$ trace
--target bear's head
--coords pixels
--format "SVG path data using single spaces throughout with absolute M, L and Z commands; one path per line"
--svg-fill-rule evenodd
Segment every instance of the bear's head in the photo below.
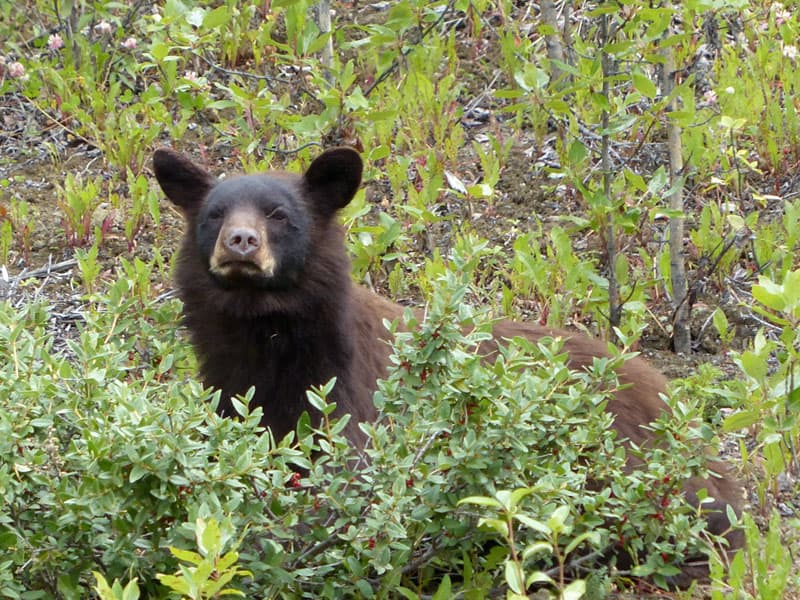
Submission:
M 333 221 L 336 212 L 351 201 L 361 182 L 362 162 L 358 152 L 348 148 L 335 148 L 326 151 L 316 158 L 302 176 L 282 172 L 240 176 L 218 180 L 183 155 L 167 149 L 155 151 L 153 163 L 156 178 L 167 197 L 182 211 L 189 224 L 182 253 L 189 253 L 202 264 L 207 273 L 220 288 L 241 294 L 290 291 L 300 287 L 311 255 L 320 243 L 315 237 Z

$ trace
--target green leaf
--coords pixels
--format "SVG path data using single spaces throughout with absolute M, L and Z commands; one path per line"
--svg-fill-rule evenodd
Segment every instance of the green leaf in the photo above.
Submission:
M 356 586 L 360 593 L 361 597 L 366 598 L 374 598 L 374 590 L 367 580 L 362 579 L 356 582 Z
M 419 595 L 407 588 L 402 586 L 398 586 L 393 590 L 408 600 L 420 600 Z
M 137 481 L 149 472 L 140 465 L 134 464 L 131 468 L 128 478 L 129 483 L 133 483 Z
M 238 552 L 234 551 L 230 551 L 218 560 L 216 564 L 216 569 L 219 571 L 224 571 L 234 564 L 238 559 Z
M 726 432 L 733 432 L 748 428 L 761 421 L 761 413 L 757 410 L 744 410 L 726 417 L 722 424 L 722 430 Z
M 495 494 L 496 499 L 500 504 L 502 508 L 505 512 L 510 512 L 513 510 L 512 499 L 512 492 L 509 490 L 497 490 Z
M 547 525 L 553 532 L 558 533 L 565 531 L 565 525 L 566 521 L 569 516 L 570 510 L 568 506 L 562 505 L 555 510 L 547 521 Z
M 591 541 L 594 545 L 598 543 L 599 534 L 594 531 L 587 531 L 589 532 L 584 532 L 571 541 L 564 549 L 564 555 L 569 555 L 574 550 L 581 544 L 585 541 Z
M 524 594 L 526 590 L 525 583 L 524 574 L 518 564 L 511 560 L 507 560 L 505 564 L 505 579 L 511 590 L 519 595 Z
M 221 27 L 229 22 L 231 18 L 231 11 L 228 6 L 223 5 L 210 11 L 203 16 L 202 24 L 204 29 L 213 30 Z
M 172 575 L 158 574 L 156 576 L 161 583 L 173 591 L 185 596 L 189 594 L 190 591 L 188 583 L 181 577 Z
M 553 555 L 553 545 L 547 542 L 534 542 L 526 547 L 523 551 L 522 555 L 523 561 L 533 555 L 543 553 L 541 554 Z
M 553 532 L 547 525 L 524 514 L 518 514 L 514 515 L 514 519 L 522 523 L 527 527 L 545 535 L 548 536 Z
M 170 46 L 165 43 L 158 43 L 153 45 L 150 49 L 150 54 L 154 61 L 159 62 L 163 61 L 165 57 L 169 54 L 170 50 Z
M 133 578 L 125 587 L 122 594 L 122 600 L 138 600 L 140 595 L 140 591 L 138 587 L 137 578 Z
M 561 595 L 561 600 L 578 600 L 586 594 L 586 581 L 578 579 L 573 581 L 565 587 Z
M 653 173 L 647 185 L 647 189 L 649 193 L 655 196 L 668 185 L 669 182 L 666 169 L 662 166 Z
M 634 71 L 632 74 L 632 79 L 634 88 L 646 97 L 651 99 L 656 97 L 657 93 L 657 87 L 651 80 L 651 79 L 639 71 Z
M 199 551 L 206 557 L 215 557 L 219 555 L 221 550 L 221 532 L 218 523 L 215 518 L 207 521 L 201 518 L 197 518 L 196 523 L 196 534 Z
M 511 493 L 510 498 L 509 508 L 514 509 L 518 506 L 522 499 L 531 494 L 536 490 L 530 487 L 526 488 L 520 488 L 516 489 Z
M 585 145 L 578 140 L 575 140 L 570 143 L 568 151 L 568 159 L 571 165 L 577 166 L 583 163 L 588 155 L 588 152 Z
M 448 600 L 452 598 L 451 589 L 451 581 L 449 575 L 445 574 L 437 590 L 433 596 L 432 595 L 432 600 Z
M 485 526 L 495 531 L 499 534 L 504 537 L 508 535 L 508 524 L 504 521 L 500 519 L 494 518 L 481 518 L 479 521 L 479 526 Z
M 724 312 L 718 307 L 717 307 L 712 315 L 712 322 L 716 330 L 722 338 L 727 335 L 729 326 L 727 318 Z
M 549 576 L 545 572 L 537 571 L 528 576 L 526 583 L 527 587 L 531 586 L 538 583 L 544 583 L 554 585 L 555 581 Z
M 485 506 L 495 508 L 502 508 L 502 504 L 495 499 L 489 497 L 479 496 L 470 496 L 462 499 L 458 501 L 457 505 L 468 504 L 473 504 L 481 506 Z
M 757 353 L 752 351 L 746 351 L 741 353 L 737 361 L 746 374 L 758 383 L 763 383 L 767 377 L 768 367 L 766 356 L 761 353 Z
M 172 554 L 181 561 L 186 562 L 197 565 L 203 562 L 203 557 L 195 552 L 174 547 L 171 546 L 169 549 Z
M 726 221 L 729 225 L 732 231 L 735 232 L 742 230 L 745 226 L 745 222 L 743 217 L 737 214 L 727 214 L 726 217 Z
M 95 591 L 97 591 L 102 600 L 106 600 L 114 598 L 111 588 L 102 574 L 96 571 L 92 571 L 96 581 Z
M 514 72 L 514 81 L 524 90 L 528 92 L 546 87 L 549 80 L 549 76 L 546 71 L 538 67 L 533 62 L 526 62 L 521 72 Z

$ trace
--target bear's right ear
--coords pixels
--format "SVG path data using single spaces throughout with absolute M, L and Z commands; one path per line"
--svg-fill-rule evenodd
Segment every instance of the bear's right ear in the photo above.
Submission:
M 153 158 L 153 164 L 155 176 L 166 196 L 175 204 L 187 212 L 193 212 L 206 197 L 208 192 L 215 184 L 216 180 L 212 175 L 183 155 L 169 149 L 162 148 L 155 151 Z
M 338 147 L 325 151 L 313 161 L 303 177 L 313 198 L 315 208 L 322 216 L 329 217 L 349 203 L 355 194 L 361 182 L 363 164 L 359 153 L 352 148 L 344 147 Z

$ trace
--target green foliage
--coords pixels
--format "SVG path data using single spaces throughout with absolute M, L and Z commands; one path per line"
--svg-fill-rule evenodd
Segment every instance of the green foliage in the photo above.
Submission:
M 236 577 L 245 577 L 253 575 L 248 571 L 239 569 L 236 565 L 239 555 L 234 549 L 222 554 L 224 547 L 228 545 L 230 537 L 226 531 L 230 526 L 229 522 L 222 529 L 214 518 L 207 522 L 199 517 L 196 522 L 196 536 L 199 553 L 182 550 L 171 547 L 170 552 L 184 563 L 176 575 L 158 575 L 158 579 L 168 588 L 182 597 L 197 600 L 222 596 L 245 596 L 242 592 L 226 586 Z
M 10 219 L 4 218 L 0 220 L 0 262 L 6 264 L 9 258 L 10 252 L 13 242 L 13 225 Z
M 773 512 L 766 532 L 763 536 L 753 518 L 745 513 L 743 517 L 743 525 L 746 541 L 744 548 L 737 552 L 726 570 L 721 561 L 712 559 L 710 571 L 714 585 L 711 595 L 712 600 L 722 600 L 728 598 L 770 600 L 779 600 L 784 599 L 791 583 L 797 584 L 797 575 L 790 552 L 786 552 L 781 533 L 781 519 L 777 512 Z M 723 574 L 727 570 L 727 577 L 723 579 Z
M 87 245 L 93 233 L 93 225 L 92 218 L 101 201 L 101 182 L 99 176 L 87 181 L 68 173 L 58 201 L 58 205 L 64 215 L 62 222 L 65 237 L 68 244 L 73 247 Z M 102 224 L 97 230 L 102 231 Z
M 138 600 L 140 592 L 136 578 L 132 579 L 124 588 L 118 580 L 114 580 L 113 584 L 109 585 L 106 579 L 98 572 L 93 572 L 97 583 L 94 590 L 101 600 Z
M 573 540 L 564 549 L 564 556 L 560 554 L 559 535 L 572 533 L 572 526 L 566 522 L 571 512 L 569 506 L 558 506 L 546 522 L 534 520 L 520 511 L 521 500 L 536 491 L 532 488 L 520 488 L 514 491 L 498 490 L 493 498 L 482 496 L 476 496 L 462 499 L 458 504 L 474 504 L 495 510 L 500 518 L 481 518 L 478 523 L 479 527 L 488 526 L 504 538 L 510 554 L 505 560 L 505 581 L 511 591 L 507 597 L 511 600 L 528 599 L 527 590 L 533 585 L 549 584 L 558 587 L 557 597 L 569 600 L 582 598 L 586 590 L 586 582 L 582 579 L 576 579 L 566 585 L 564 579 L 564 567 L 567 556 L 585 541 L 592 540 L 597 544 L 597 536 L 595 532 L 586 532 Z M 523 566 L 524 560 L 543 553 L 556 555 L 560 577 L 558 583 L 550 576 L 540 571 L 534 572 L 526 576 Z M 546 539 L 530 543 L 519 556 L 515 550 L 514 531 L 517 526 L 516 522 L 537 532 Z
M 756 335 L 752 348 L 737 355 L 734 359 L 744 375 L 742 386 L 747 399 L 743 409 L 727 418 L 723 424 L 724 430 L 735 431 L 748 427 L 755 427 L 767 477 L 759 488 L 763 499 L 767 488 L 775 484 L 777 476 L 785 471 L 800 473 L 798 454 L 800 446 L 800 425 L 796 416 L 800 413 L 800 382 L 798 375 L 800 360 L 800 270 L 787 272 L 780 284 L 762 276 L 758 285 L 753 286 L 753 296 L 760 303 L 751 308 L 780 329 L 778 339 L 768 339 L 762 331 Z M 770 363 L 777 365 L 770 369 Z
M 649 467 L 631 477 L 624 469 L 624 451 L 616 445 L 605 408 L 618 359 L 598 362 L 593 373 L 570 372 L 556 340 L 535 345 L 518 339 L 498 353 L 496 361 L 484 364 L 475 349 L 488 339 L 491 322 L 465 305 L 470 271 L 450 272 L 434 288 L 425 322 L 408 315 L 413 331 L 398 334 L 393 370 L 376 395 L 383 419 L 363 426 L 371 439 L 370 462 L 354 477 L 352 452 L 340 434 L 346 421 L 326 417 L 318 430 L 302 418 L 296 436 L 275 442 L 258 431 L 259 412 L 237 401 L 241 419 L 222 419 L 213 414 L 215 399 L 184 379 L 195 367 L 176 331 L 177 303 L 149 303 L 138 293 L 149 284 L 134 264 L 97 299 L 84 324 L 63 350 L 56 350 L 46 332 L 48 313 L 36 304 L 0 312 L 3 357 L 0 381 L 2 435 L 0 481 L 6 500 L 0 516 L 0 542 L 11 578 L 1 582 L 7 595 L 36 590 L 50 597 L 77 597 L 94 585 L 106 597 L 168 596 L 161 583 L 187 597 L 212 597 L 215 589 L 262 597 L 372 597 L 403 589 L 407 596 L 451 589 L 477 599 L 512 575 L 546 573 L 565 594 L 581 584 L 569 584 L 577 557 L 592 570 L 608 572 L 602 549 L 620 542 L 632 552 L 636 571 L 660 578 L 675 573 L 672 561 L 702 549 L 700 527 L 672 483 L 702 468 L 701 459 L 669 432 L 683 430 L 695 414 L 688 410 L 673 424 L 659 424 L 666 447 L 648 452 Z M 486 551 L 498 531 L 489 517 L 466 510 L 458 501 L 473 496 L 507 497 L 501 490 L 530 488 L 503 513 L 517 528 L 512 542 L 519 545 L 517 567 L 506 567 L 516 545 Z M 324 401 L 335 381 L 308 396 L 326 416 L 333 408 Z M 93 570 L 117 583 L 93 582 Z M 553 551 L 534 552 L 544 540 Z

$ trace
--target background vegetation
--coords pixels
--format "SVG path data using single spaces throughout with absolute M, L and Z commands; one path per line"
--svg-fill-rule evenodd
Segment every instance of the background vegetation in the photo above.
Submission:
M 16 598 L 216 597 L 224 592 L 256 597 L 523 597 L 527 592 L 569 598 L 652 593 L 677 573 L 673 563 L 699 551 L 712 554 L 712 584 L 685 592 L 699 597 L 792 598 L 798 593 L 800 273 L 797 260 L 800 235 L 798 7 L 795 3 L 698 0 L 660 6 L 626 2 L 564 3 L 491 0 L 332 2 L 332 30 L 311 1 L 112 2 L 26 0 L 0 3 L 0 341 L 0 597 Z M 343 215 L 357 280 L 403 303 L 428 306 L 429 319 L 395 345 L 397 366 L 375 398 L 385 417 L 370 429 L 372 465 L 357 476 L 349 471 L 341 423 L 327 422 L 316 437 L 304 421 L 293 439 L 274 440 L 258 431 L 258 413 L 241 404 L 241 421 L 213 415 L 214 396 L 193 381 L 194 359 L 178 327 L 180 306 L 169 295 L 169 263 L 182 225 L 149 176 L 149 156 L 161 144 L 187 151 L 215 173 L 303 168 L 323 145 L 350 144 L 361 150 L 367 164 L 364 189 Z M 631 350 L 642 350 L 670 375 L 690 376 L 675 382 L 674 418 L 655 426 L 665 445 L 647 455 L 648 469 L 626 478 L 603 411 L 616 360 Z M 713 556 L 698 520 L 674 492 L 680 476 L 702 470 L 696 447 L 721 446 L 748 484 L 752 508 L 743 520 L 748 546 L 731 561 Z M 535 348 L 512 345 L 495 365 L 482 366 L 472 351 L 491 317 L 499 314 L 574 327 L 617 341 L 623 355 L 588 374 L 566 370 L 556 342 Z M 634 556 L 630 568 L 609 558 L 610 547 Z M 462 335 L 463 323 L 479 324 L 474 334 Z M 324 388 L 313 400 L 324 408 Z

